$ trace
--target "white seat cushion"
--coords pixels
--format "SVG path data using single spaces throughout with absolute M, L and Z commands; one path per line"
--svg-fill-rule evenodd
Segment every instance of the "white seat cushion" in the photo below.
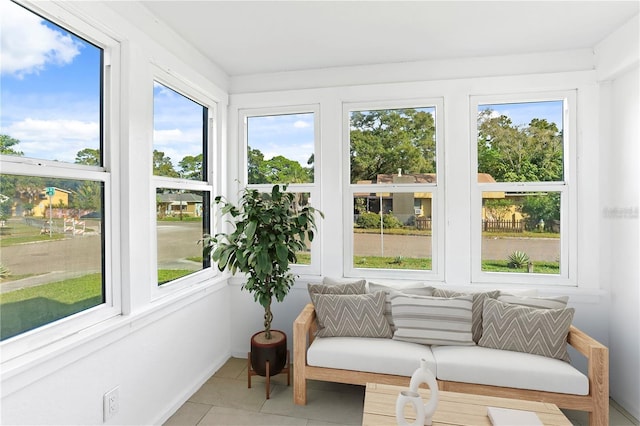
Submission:
M 433 346 L 432 351 L 437 364 L 437 372 L 436 377 L 440 380 L 544 391 L 578 395 L 587 395 L 589 391 L 588 378 L 568 363 L 560 360 L 532 354 L 475 346 L 470 347 L 462 346 Z
M 436 375 L 436 365 L 430 346 L 382 338 L 342 337 L 326 337 L 315 339 L 308 349 L 307 354 L 307 363 L 311 366 L 397 375 L 410 377 L 420 365 L 420 359 L 424 358 L 427 362 L 427 367 Z

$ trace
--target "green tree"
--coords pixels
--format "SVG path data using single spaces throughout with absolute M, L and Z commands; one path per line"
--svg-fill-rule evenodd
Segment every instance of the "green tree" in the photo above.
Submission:
M 495 116 L 493 110 L 487 109 L 480 112 L 478 116 L 478 172 L 490 174 L 497 182 L 532 182 L 561 180 L 563 172 L 562 143 L 563 138 L 556 125 L 548 122 L 544 119 L 532 119 L 529 125 L 521 128 L 513 124 L 510 118 L 504 115 Z
M 0 134 L 0 154 L 9 155 L 13 155 L 22 156 L 24 152 L 17 151 L 14 147 L 20 143 L 20 141 L 8 135 L 4 134 Z
M 376 180 L 378 174 L 396 173 L 399 168 L 408 173 L 436 173 L 436 163 L 435 123 L 433 115 L 429 112 L 412 109 L 400 109 L 396 110 L 382 110 L 359 112 L 352 113 L 351 118 L 350 145 L 351 181 L 355 183 L 360 180 Z
M 536 229 L 541 220 L 544 221 L 546 227 L 549 227 L 555 221 L 560 221 L 560 194 L 556 192 L 557 193 L 551 193 L 531 194 L 524 198 L 521 208 L 522 213 L 524 214 L 528 230 L 529 229 Z
M 180 177 L 179 173 L 175 170 L 171 161 L 171 157 L 165 156 L 165 152 L 154 150 L 153 153 L 153 174 L 157 176 L 174 177 Z
M 305 183 L 310 182 L 309 169 L 303 167 L 296 161 L 292 160 L 280 155 L 267 160 L 264 164 L 264 169 L 268 183 Z
M 76 153 L 75 163 L 79 164 L 88 165 L 92 165 L 99 166 L 101 163 L 100 153 L 99 149 L 86 148 Z
M 309 167 L 304 167 L 298 162 L 287 158 L 283 156 L 276 156 L 266 161 L 263 154 L 260 150 L 249 148 L 248 155 L 248 180 L 249 184 L 264 184 L 268 183 L 272 184 L 307 183 L 313 181 L 313 166 Z M 307 162 L 313 164 L 313 155 Z
M 99 182 L 91 181 L 83 181 L 83 182 L 74 194 L 71 203 L 72 207 L 85 210 L 98 211 L 101 209 L 102 201 L 102 196 L 101 185 Z
M 203 154 L 199 154 L 195 156 L 186 156 L 179 162 L 180 172 L 179 172 L 181 177 L 186 179 L 193 180 L 203 180 Z
M 513 200 L 503 198 L 501 199 L 486 199 L 484 202 L 484 206 L 487 211 L 489 217 L 494 220 L 505 220 L 510 212 L 513 205 Z
M 269 183 L 267 179 L 266 174 L 264 168 L 264 156 L 260 150 L 248 147 L 248 156 L 247 160 L 248 168 L 248 184 L 260 184 Z

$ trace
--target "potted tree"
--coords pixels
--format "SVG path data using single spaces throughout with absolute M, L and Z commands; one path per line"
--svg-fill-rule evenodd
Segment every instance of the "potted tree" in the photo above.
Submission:
M 305 239 L 312 241 L 316 230 L 315 213 L 324 214 L 310 206 L 301 206 L 296 200 L 297 194 L 286 192 L 287 185 L 274 185 L 270 193 L 263 193 L 255 189 L 244 188 L 237 206 L 220 196 L 215 198 L 215 203 L 221 206 L 222 215 L 229 215 L 234 228 L 231 232 L 204 236 L 203 247 L 204 256 L 211 256 L 221 271 L 227 269 L 233 274 L 239 271 L 247 275 L 246 281 L 241 288 L 252 293 L 255 300 L 264 307 L 264 330 L 252 335 L 250 359 L 252 367 L 258 375 L 267 376 L 265 365 L 269 361 L 269 377 L 283 371 L 287 359 L 286 336 L 282 331 L 270 329 L 273 317 L 271 306 L 273 299 L 281 302 L 295 282 L 296 276 L 290 272 L 290 265 L 297 262 L 297 253 L 305 249 Z

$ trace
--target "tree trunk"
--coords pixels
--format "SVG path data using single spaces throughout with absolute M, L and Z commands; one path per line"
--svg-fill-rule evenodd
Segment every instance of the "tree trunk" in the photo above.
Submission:
M 269 301 L 265 307 L 264 322 L 265 334 L 265 338 L 269 340 L 270 338 L 271 340 L 271 326 L 273 315 L 271 311 L 271 299 L 269 299 Z

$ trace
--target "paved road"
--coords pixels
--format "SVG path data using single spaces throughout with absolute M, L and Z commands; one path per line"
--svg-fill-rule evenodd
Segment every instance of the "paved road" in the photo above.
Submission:
M 0 263 L 5 266 L 15 275 L 37 274 L 35 276 L 8 282 L 0 284 L 0 293 L 13 289 L 50 282 L 83 275 L 89 272 L 97 272 L 101 271 L 102 252 L 101 247 L 101 237 L 97 232 L 80 236 L 68 237 L 64 239 L 20 244 L 2 248 L 0 255 Z M 171 222 L 158 225 L 158 262 L 161 268 L 199 270 L 202 264 L 185 259 L 188 257 L 201 256 L 203 247 L 197 243 L 201 238 L 201 224 L 194 222 Z
M 71 237 L 61 240 L 22 244 L 8 247 L 2 249 L 0 260 L 14 275 L 33 274 L 42 274 L 37 277 L 33 277 L 2 284 L 0 288 L 4 291 L 17 286 L 34 285 L 80 275 L 87 272 L 97 272 L 101 270 L 101 239 L 99 234 L 94 233 L 82 236 Z M 196 244 L 201 237 L 201 225 L 196 222 L 165 222 L 158 225 L 158 261 L 161 268 L 198 270 L 202 266 L 185 258 L 201 255 L 201 245 Z M 384 247 L 384 256 L 431 257 L 431 236 L 421 236 L 385 235 L 383 241 L 378 234 L 355 234 L 354 251 L 356 255 L 369 256 L 380 256 Z M 483 259 L 504 259 L 515 250 L 525 251 L 533 260 L 558 261 L 560 254 L 560 241 L 555 239 L 483 238 Z
M 358 256 L 380 256 L 382 252 L 387 257 L 401 256 L 408 257 L 431 257 L 431 246 L 432 240 L 431 236 L 385 235 L 382 239 L 379 234 L 354 234 L 354 254 Z M 560 239 L 514 238 L 498 238 L 484 237 L 482 245 L 483 259 L 506 259 L 512 253 L 517 250 L 526 252 L 532 260 L 541 261 L 558 261 L 560 256 Z

